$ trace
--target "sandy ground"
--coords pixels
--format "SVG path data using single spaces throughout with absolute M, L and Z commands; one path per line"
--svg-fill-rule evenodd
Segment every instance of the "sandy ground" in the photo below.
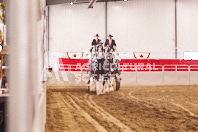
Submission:
M 60 88 L 54 87 L 47 90 L 47 115 L 46 132 L 93 132 L 97 131 L 102 132 L 131 132 L 135 131 L 139 132 L 146 131 L 157 131 L 161 132 L 166 131 L 180 132 L 191 131 L 198 131 L 198 86 L 133 86 L 135 87 L 123 88 L 116 92 L 113 92 L 98 96 L 93 93 L 88 93 L 86 88 Z

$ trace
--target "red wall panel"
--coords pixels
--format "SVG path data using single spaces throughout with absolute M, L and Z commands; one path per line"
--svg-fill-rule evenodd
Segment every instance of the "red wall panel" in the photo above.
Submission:
M 139 71 L 163 71 L 163 67 L 164 69 L 164 71 L 188 71 L 190 68 L 190 71 L 198 71 L 198 60 L 190 60 L 172 59 L 144 59 L 146 60 L 138 59 L 122 59 L 119 64 L 122 71 L 132 71 L 130 72 Z M 63 58 L 59 58 L 59 65 L 60 71 L 82 71 L 80 70 L 86 71 L 86 68 L 87 70 L 89 60 L 87 59 L 73 59 Z M 82 66 L 82 70 L 81 68 Z

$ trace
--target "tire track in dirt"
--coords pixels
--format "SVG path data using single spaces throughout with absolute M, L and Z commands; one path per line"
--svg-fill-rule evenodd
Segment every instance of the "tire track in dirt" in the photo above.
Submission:
M 78 111 L 79 114 L 81 114 L 81 116 L 85 118 L 94 128 L 95 126 L 95 129 L 99 132 L 107 132 L 107 130 L 102 126 L 94 119 L 86 112 L 71 98 L 69 94 L 67 95 L 69 96 L 67 96 L 70 102 L 71 103 L 66 103 L 66 101 L 64 101 L 67 105 L 71 105 L 69 106 L 71 107 L 75 110 Z
M 64 131 L 73 132 L 71 131 L 81 132 L 89 129 L 90 128 L 93 130 L 88 132 L 91 132 L 96 131 L 94 127 L 90 125 L 90 123 L 85 120 L 74 108 L 65 101 L 64 100 L 61 95 L 60 92 L 56 92 L 50 96 L 50 99 L 48 95 L 48 102 L 54 103 L 50 106 L 48 105 L 47 115 L 46 132 L 55 132 Z M 50 108 L 52 109 L 49 109 Z
M 160 110 L 158 111 L 165 111 L 166 110 L 170 112 L 174 112 L 176 114 L 181 114 L 182 112 L 178 110 L 170 108 L 166 106 L 167 107 L 163 107 L 158 104 L 153 103 L 149 102 L 147 102 L 138 98 L 134 96 L 132 96 L 132 92 L 133 91 L 129 92 L 129 97 L 135 100 L 137 101 L 135 102 L 141 102 L 141 104 L 142 104 L 148 108 L 154 109 L 155 108 Z M 154 98 L 149 98 L 152 100 L 157 100 Z
M 191 105 L 195 107 L 198 107 L 198 104 L 193 103 L 189 102 L 186 101 L 186 103 Z
M 175 103 L 174 101 L 169 101 L 171 100 L 168 101 L 161 99 L 152 98 L 152 99 L 165 102 L 178 107 L 185 111 L 185 112 L 189 113 L 189 115 L 193 117 L 198 118 L 198 115 L 195 114 L 186 108 L 184 107 L 180 104 Z
M 82 106 L 83 104 L 84 110 L 87 110 L 90 115 L 94 118 L 109 131 L 118 131 L 120 132 L 121 130 L 120 128 L 109 119 L 108 118 L 108 117 L 99 111 L 96 110 L 96 109 L 87 99 L 88 94 L 86 94 L 82 100 L 75 96 L 76 95 L 70 94 L 69 94 L 72 98 L 76 100 L 79 104 L 80 105 Z
M 119 132 L 134 132 L 131 128 L 124 124 L 119 120 L 107 112 L 99 106 L 92 100 L 92 95 L 91 97 L 90 95 L 88 99 L 88 95 L 87 93 L 84 98 L 87 103 L 89 107 L 90 108 L 94 109 L 95 112 L 100 115 L 100 118 L 102 118 L 107 121 L 107 123 L 113 124 L 117 126 L 119 129 L 120 127 Z M 77 102 L 81 102 L 83 100 L 81 100 L 77 97 L 74 95 L 73 95 L 70 93 L 69 95 L 71 96 L 77 100 L 79 101 Z
M 116 125 L 120 128 L 121 128 L 122 131 L 129 132 L 134 132 L 130 127 L 124 124 L 119 120 L 107 112 L 102 108 L 95 103 L 92 99 L 92 96 L 90 96 L 88 97 L 90 98 L 86 99 L 88 103 L 89 101 L 89 106 L 94 106 L 95 110 L 102 114 L 104 118 L 105 118 L 110 121 Z
M 54 121 L 57 117 L 58 115 L 51 114 L 55 111 L 51 110 L 49 111 L 47 111 L 47 115 L 50 121 L 50 124 L 49 122 L 47 123 L 51 125 L 51 128 L 46 130 L 47 131 L 56 131 L 58 129 L 63 129 L 64 128 L 63 123 L 62 124 L 60 120 L 62 119 L 58 120 L 60 121 Z M 50 98 L 55 100 L 53 100 L 53 104 L 55 104 L 55 106 L 51 105 L 53 106 L 49 106 L 53 109 L 54 109 L 58 108 L 60 111 L 61 107 L 60 103 L 58 103 L 57 99 L 53 94 L 49 95 L 52 97 Z
M 157 88 L 155 87 L 144 88 L 140 87 L 124 88 L 117 92 L 109 93 L 105 95 L 97 96 L 93 93 L 87 93 L 87 88 L 75 88 L 55 89 L 50 89 L 47 94 L 47 115 L 46 132 L 62 132 L 66 131 L 71 132 L 93 132 L 97 131 L 95 127 L 90 123 L 86 119 L 77 109 L 72 102 L 70 98 L 71 97 L 79 107 L 91 116 L 91 117 L 108 131 L 111 132 L 123 132 L 124 130 L 111 121 L 112 119 L 110 118 L 94 105 L 91 101 L 95 102 L 99 106 L 105 111 L 133 130 L 142 132 L 143 131 L 198 131 L 198 121 L 196 117 L 190 115 L 190 113 L 180 107 L 182 106 L 194 114 L 198 116 L 197 91 L 198 89 L 191 89 L 183 88 L 183 92 L 177 92 L 180 87 L 177 89 L 171 87 L 171 89 L 162 87 Z M 174 102 L 175 103 L 181 105 L 181 106 L 175 106 Z M 194 92 L 186 93 L 186 92 L 194 90 Z M 162 89 L 166 92 L 161 92 Z M 172 105 L 170 101 L 174 103 Z M 102 117 L 105 115 L 107 117 Z
M 167 101 L 162 99 L 151 98 L 151 99 L 165 102 L 178 107 L 185 111 L 186 112 L 190 114 L 190 116 L 197 118 L 198 118 L 198 115 L 195 114 L 186 108 L 181 105 L 174 102 L 175 101 L 169 101 L 171 100 Z M 144 105 L 148 107 L 149 109 L 149 107 L 152 108 L 151 105 L 154 106 L 155 105 L 159 107 L 159 105 L 151 103 L 149 103 L 140 99 L 136 97 L 132 96 L 132 92 L 133 91 L 129 92 L 129 96 L 134 99 L 138 102 L 140 102 L 144 103 Z M 173 109 L 171 109 L 169 108 L 170 111 L 179 112 Z
M 129 97 L 133 99 L 137 102 L 141 102 L 142 104 L 143 105 L 147 107 L 148 108 L 155 108 L 153 107 L 157 104 L 149 103 L 147 102 L 138 98 L 134 96 L 132 96 L 132 92 L 133 91 L 129 92 Z

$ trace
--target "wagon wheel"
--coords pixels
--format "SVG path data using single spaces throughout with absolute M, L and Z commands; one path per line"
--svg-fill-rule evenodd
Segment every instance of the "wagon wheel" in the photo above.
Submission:
M 116 82 L 117 79 L 115 77 L 113 80 L 113 86 L 114 92 L 116 90 L 117 91 L 116 85 L 117 87 Z
M 90 93 L 90 86 L 88 86 L 88 93 Z
M 1 128 L 3 121 L 3 115 L 4 114 L 0 113 L 0 128 Z

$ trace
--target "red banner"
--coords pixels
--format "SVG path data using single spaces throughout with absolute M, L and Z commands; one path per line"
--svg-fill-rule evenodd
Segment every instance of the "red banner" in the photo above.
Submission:
M 139 71 L 198 71 L 198 60 L 191 60 L 173 59 L 144 59 L 146 60 L 138 59 L 122 59 L 119 64 L 122 71 L 128 71 L 132 72 Z M 88 67 L 89 60 L 87 59 L 73 59 L 63 58 L 59 58 L 59 70 L 62 71 L 86 71 Z

